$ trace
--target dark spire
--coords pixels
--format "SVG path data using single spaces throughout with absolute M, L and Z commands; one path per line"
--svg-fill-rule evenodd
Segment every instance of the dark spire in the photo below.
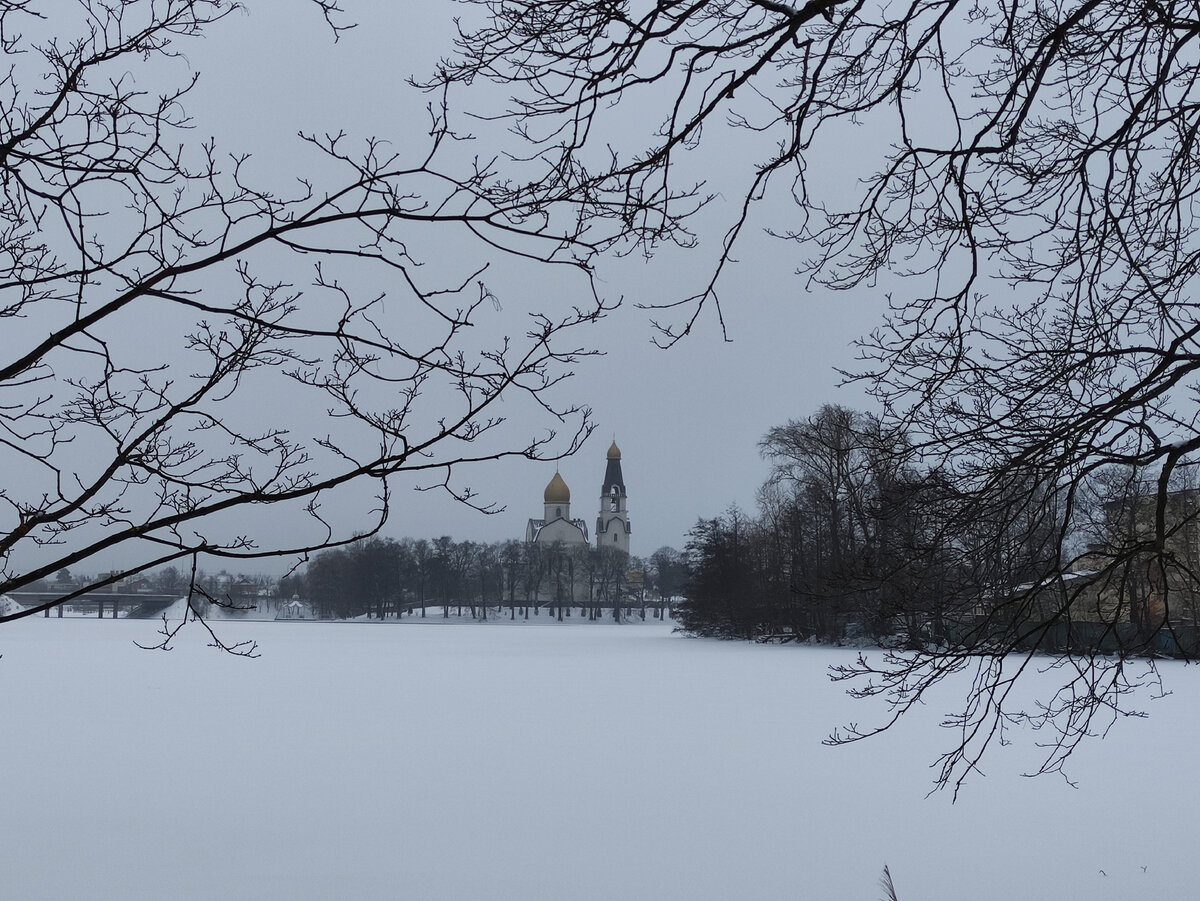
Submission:
M 601 494 L 609 497 L 613 486 L 617 487 L 620 496 L 626 496 L 626 491 L 621 466 L 621 453 L 614 439 L 607 455 L 607 463 L 605 476 Z

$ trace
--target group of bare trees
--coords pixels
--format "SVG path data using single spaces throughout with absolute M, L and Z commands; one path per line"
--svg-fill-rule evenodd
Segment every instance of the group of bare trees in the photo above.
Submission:
M 909 462 L 904 435 L 887 432 L 875 416 L 828 404 L 811 416 L 770 429 L 759 447 L 771 464 L 771 475 L 760 491 L 757 517 L 735 508 L 695 526 L 687 549 L 693 576 L 681 617 L 688 631 L 762 639 L 841 641 L 856 634 L 878 640 L 911 628 L 911 641 L 918 641 L 933 627 L 939 611 L 954 603 L 950 580 L 938 569 L 946 564 L 926 500 L 937 481 L 921 477 Z
M 409 615 L 425 617 L 431 607 L 439 617 L 466 614 L 481 620 L 505 614 L 511 619 L 547 614 L 561 620 L 574 614 L 593 620 L 610 616 L 619 620 L 623 608 L 640 607 L 646 590 L 654 594 L 679 586 L 680 574 L 671 569 L 672 550 L 661 549 L 649 564 L 616 550 L 585 545 L 541 544 L 512 540 L 490 543 L 456 541 L 446 535 L 435 539 L 387 539 L 375 536 L 346 548 L 329 549 L 318 553 L 302 574 L 288 579 L 287 588 L 309 598 L 320 617 L 389 619 Z M 626 582 L 631 569 L 646 577 L 634 587 Z M 655 561 L 662 561 L 665 572 L 661 577 Z M 651 615 L 662 616 L 658 604 Z
M 862 637 L 915 649 L 941 645 L 960 653 L 1005 651 L 1022 648 L 1193 657 L 1200 653 L 1200 489 L 1194 466 L 1177 467 L 1162 505 L 1158 488 L 1129 467 L 1108 467 L 1087 480 L 1068 520 L 1053 493 L 1016 477 L 969 521 L 962 518 L 961 490 L 945 472 L 918 467 L 905 434 L 885 431 L 878 417 L 827 404 L 812 416 L 769 430 L 759 447 L 773 467 L 760 491 L 757 517 L 734 508 L 693 528 L 688 549 L 692 577 L 683 615 L 689 631 L 754 638 L 844 640 Z M 1069 559 L 1059 552 L 1065 541 L 1078 550 Z M 1152 546 L 1160 528 L 1165 537 L 1161 550 Z
M 1027 508 L 1025 485 L 1016 485 L 1007 496 L 996 496 L 985 520 L 969 524 L 956 521 L 957 487 L 942 472 L 919 468 L 905 433 L 886 429 L 877 416 L 828 404 L 809 417 L 770 429 L 759 446 L 772 469 L 760 492 L 756 517 L 735 508 L 696 525 L 688 547 L 693 577 L 681 616 L 688 631 L 760 639 L 843 641 L 867 640 L 916 649 L 953 643 L 980 648 L 1001 638 L 997 623 L 1011 624 L 1014 598 L 1060 573 L 1052 550 L 1059 522 L 1051 505 L 1039 505 L 1036 522 Z M 986 628 L 974 628 L 976 613 L 986 609 L 995 615 Z

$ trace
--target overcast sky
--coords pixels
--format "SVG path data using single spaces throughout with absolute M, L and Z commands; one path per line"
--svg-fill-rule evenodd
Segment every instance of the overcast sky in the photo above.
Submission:
M 665 544 L 681 548 L 697 518 L 717 515 L 732 503 L 751 510 L 768 467 L 759 458 L 756 444 L 769 427 L 813 413 L 823 402 L 870 408 L 861 390 L 836 388 L 840 379 L 833 367 L 853 364 L 852 340 L 875 325 L 883 305 L 878 295 L 810 293 L 794 275 L 799 249 L 755 231 L 748 233 L 721 291 L 729 342 L 723 340 L 713 311 L 704 316 L 695 334 L 667 352 L 654 348 L 648 314 L 635 304 L 675 298 L 694 290 L 718 243 L 729 211 L 718 202 L 699 251 L 663 253 L 652 261 L 628 259 L 603 265 L 599 274 L 609 297 L 625 297 L 624 305 L 586 338 L 606 355 L 581 362 L 569 389 L 572 401 L 592 407 L 598 430 L 580 453 L 560 465 L 572 493 L 572 515 L 594 524 L 608 445 L 615 438 L 622 449 L 634 554 L 647 555 Z M 237 14 L 214 27 L 203 44 L 186 46 L 187 63 L 203 76 L 187 107 L 196 119 L 197 138 L 213 134 L 224 149 L 250 151 L 273 172 L 303 171 L 306 152 L 294 134 L 300 130 L 382 136 L 400 145 L 425 138 L 424 98 L 405 85 L 406 75 L 428 73 L 439 55 L 449 51 L 451 3 L 345 4 L 360 25 L 334 43 L 315 10 L 304 4 L 251 0 L 248 14 Z M 523 536 L 526 519 L 542 514 L 542 491 L 554 472 L 554 463 L 507 462 L 471 473 L 466 482 L 506 511 L 488 518 L 438 495 L 400 491 L 386 535 L 494 541 Z M 541 301 L 549 310 L 569 299 L 535 295 L 547 283 L 527 275 L 491 285 L 501 300 Z M 722 171 L 750 171 L 733 153 L 705 157 L 705 174 L 719 190 Z

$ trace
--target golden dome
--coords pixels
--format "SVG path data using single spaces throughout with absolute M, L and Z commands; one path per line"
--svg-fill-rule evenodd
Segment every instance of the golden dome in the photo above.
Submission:
M 570 492 L 568 486 L 557 471 L 546 487 L 544 494 L 544 500 L 546 504 L 568 504 L 570 501 Z
M 607 459 L 621 459 L 621 452 L 614 439 L 607 453 Z

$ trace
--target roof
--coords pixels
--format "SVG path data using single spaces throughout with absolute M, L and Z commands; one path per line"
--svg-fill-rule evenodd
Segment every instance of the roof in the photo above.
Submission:
M 568 504 L 570 501 L 570 490 L 558 471 L 556 471 L 553 477 L 546 487 L 544 494 L 544 500 L 546 504 Z
M 578 536 L 567 539 L 565 543 L 572 543 L 576 541 L 586 544 L 588 540 L 587 524 L 582 519 L 555 519 L 551 520 L 539 519 L 530 519 L 527 525 L 526 540 L 530 542 L 546 541 L 542 535 L 543 529 L 547 526 L 553 526 L 552 531 L 558 531 L 568 527 L 575 530 Z
M 603 496 L 608 496 L 615 485 L 620 495 L 624 496 L 626 491 L 622 473 L 620 453 L 617 449 L 617 455 L 613 456 L 612 450 L 610 449 L 607 462 L 603 486 L 601 492 Z M 616 448 L 615 441 L 612 448 Z

